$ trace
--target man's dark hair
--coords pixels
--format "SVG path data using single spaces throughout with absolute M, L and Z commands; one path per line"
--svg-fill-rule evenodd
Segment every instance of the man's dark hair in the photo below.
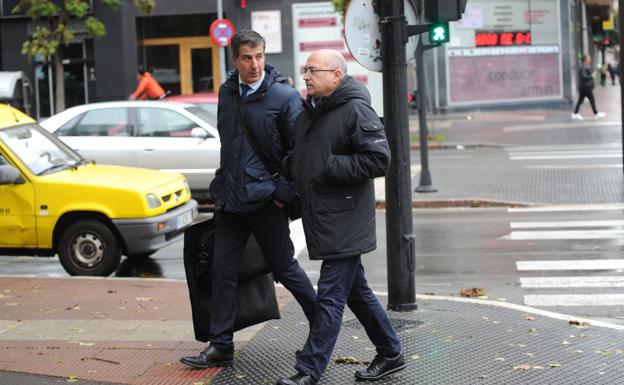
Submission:
M 152 72 L 150 68 L 142 67 L 144 66 L 139 66 L 137 73 L 142 76 L 147 72 L 151 73 Z
M 266 44 L 265 40 L 260 34 L 253 30 L 239 30 L 234 36 L 231 41 L 231 44 L 233 57 L 238 57 L 239 53 L 239 48 L 243 45 L 247 45 L 253 48 L 262 45 L 264 51 Z

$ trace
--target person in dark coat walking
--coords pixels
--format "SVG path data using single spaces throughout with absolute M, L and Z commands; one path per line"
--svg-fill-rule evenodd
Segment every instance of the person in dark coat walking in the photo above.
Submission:
M 249 237 L 253 234 L 275 278 L 289 290 L 302 307 L 307 319 L 312 322 L 316 309 L 316 293 L 308 277 L 293 257 L 294 248 L 289 235 L 289 221 L 284 205 L 295 196 L 294 186 L 285 179 L 271 173 L 254 150 L 238 118 L 237 110 L 265 156 L 279 168 L 292 142 L 292 126 L 302 108 L 301 97 L 288 83 L 288 78 L 280 75 L 275 68 L 265 63 L 265 40 L 256 31 L 240 30 L 232 39 L 233 62 L 236 68 L 221 87 L 219 93 L 217 126 L 221 142 L 220 165 L 210 186 L 210 192 L 215 204 L 215 222 L 216 226 L 212 286 L 212 314 L 210 328 L 211 339 L 209 345 L 197 356 L 183 357 L 180 361 L 195 368 L 231 366 L 233 361 L 233 327 L 235 308 L 238 265 Z
M 366 370 L 356 372 L 355 377 L 360 380 L 376 380 L 403 369 L 406 365 L 400 342 L 383 308 L 367 283 L 360 255 L 376 249 L 375 200 L 373 178 L 385 175 L 390 161 L 390 153 L 383 126 L 370 104 L 370 96 L 365 86 L 346 74 L 346 63 L 340 52 L 333 50 L 319 50 L 310 55 L 302 71 L 308 92 L 303 111 L 295 123 L 295 143 L 292 151 L 284 161 L 285 173 L 294 180 L 300 197 L 303 225 L 310 259 L 322 261 L 317 293 L 317 313 L 302 351 L 297 354 L 294 376 L 278 379 L 277 385 L 314 385 L 320 380 L 328 364 L 340 330 L 345 304 L 353 311 L 376 348 L 377 354 Z
M 579 93 L 579 97 L 572 116 L 572 119 L 577 120 L 584 120 L 583 116 L 579 114 L 579 109 L 585 98 L 588 98 L 593 112 L 596 119 L 604 118 L 606 114 L 597 110 L 593 92 L 595 81 L 595 73 L 591 66 L 591 56 L 585 54 L 583 57 L 583 61 L 579 69 L 579 85 L 578 89 Z

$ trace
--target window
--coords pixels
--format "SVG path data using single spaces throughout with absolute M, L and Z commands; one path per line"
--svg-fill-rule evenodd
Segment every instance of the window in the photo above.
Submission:
M 105 108 L 86 112 L 80 120 L 75 129 L 71 130 L 69 136 L 131 136 L 131 127 L 128 122 L 128 114 L 126 108 Z M 71 120 L 68 125 L 72 123 Z
M 139 108 L 139 136 L 158 137 L 190 137 L 192 129 L 199 126 L 188 118 L 175 111 L 161 108 Z

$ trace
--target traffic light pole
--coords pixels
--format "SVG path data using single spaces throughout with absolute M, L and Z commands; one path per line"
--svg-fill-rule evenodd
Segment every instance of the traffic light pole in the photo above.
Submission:
M 436 192 L 438 190 L 433 187 L 429 168 L 428 153 L 428 136 L 426 103 L 427 98 L 424 62 L 424 55 L 425 47 L 421 37 L 416 50 L 416 66 L 418 90 L 418 99 L 419 131 L 421 162 L 421 169 L 419 181 L 419 185 L 414 191 L 424 193 Z
M 412 220 L 411 165 L 410 157 L 408 108 L 406 99 L 407 91 L 406 79 L 407 75 L 406 53 L 407 29 L 403 0 L 385 0 L 380 2 L 381 17 L 384 103 L 384 123 L 390 148 L 392 153 L 392 161 L 385 181 L 386 195 L 386 221 L 388 284 L 388 309 L 398 311 L 411 311 L 417 309 L 415 293 L 415 252 Z
M 619 52 L 620 56 L 619 64 L 620 72 L 619 76 L 620 78 L 621 102 L 622 128 L 622 140 L 623 162 L 623 173 L 624 171 L 624 83 L 622 80 L 622 68 L 624 68 L 624 0 L 619 0 L 619 6 L 618 10 L 619 16 L 619 40 L 620 48 Z

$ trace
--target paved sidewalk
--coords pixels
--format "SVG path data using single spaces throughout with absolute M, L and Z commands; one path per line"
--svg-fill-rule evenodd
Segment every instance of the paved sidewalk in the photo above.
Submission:
M 161 280 L 74 278 L 69 279 L 0 277 L 2 317 L 0 324 L 0 382 L 4 385 L 35 385 L 72 383 L 90 385 L 107 383 L 141 385 L 272 384 L 279 376 L 293 374 L 294 351 L 303 345 L 308 328 L 300 308 L 282 288 L 277 288 L 283 318 L 235 334 L 237 358 L 234 368 L 224 369 L 192 370 L 177 361 L 181 356 L 194 354 L 204 346 L 194 340 L 185 282 Z M 378 383 L 383 384 L 523 384 L 532 383 L 565 384 L 614 384 L 622 381 L 621 363 L 624 358 L 622 342 L 624 327 L 570 318 L 511 304 L 488 301 L 419 295 L 417 311 L 406 313 L 388 312 L 402 341 L 409 364 L 406 370 Z M 333 358 L 350 357 L 365 361 L 372 359 L 374 351 L 363 330 L 351 313 L 347 312 Z M 339 364 L 332 362 L 320 384 L 354 384 L 353 372 L 364 365 Z

